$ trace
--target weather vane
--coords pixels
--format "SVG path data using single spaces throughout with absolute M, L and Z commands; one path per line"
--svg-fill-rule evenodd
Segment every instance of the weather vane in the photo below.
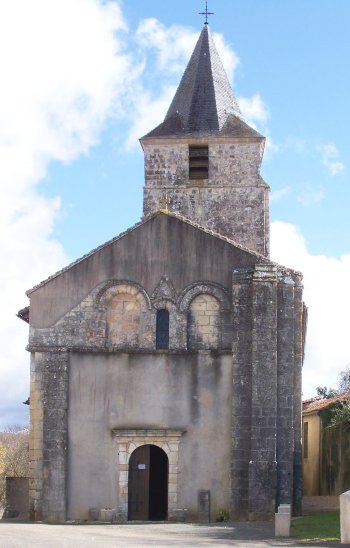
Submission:
M 214 15 L 214 13 L 213 12 L 209 12 L 208 9 L 208 0 L 206 0 L 206 7 L 205 12 L 201 12 L 198 14 L 203 15 L 205 15 L 205 25 L 208 25 L 208 16 L 210 15 Z

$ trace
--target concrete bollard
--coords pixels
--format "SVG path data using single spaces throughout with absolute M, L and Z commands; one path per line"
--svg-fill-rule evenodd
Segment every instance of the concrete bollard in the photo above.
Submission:
M 99 513 L 99 521 L 112 523 L 116 518 L 116 511 L 115 509 L 105 508 L 103 509 L 101 509 Z
M 340 495 L 340 520 L 341 540 L 341 544 L 345 544 L 350 543 L 350 490 Z
M 275 536 L 278 537 L 286 536 L 290 536 L 291 516 L 291 505 L 287 504 L 283 504 L 278 507 L 278 513 L 275 514 Z

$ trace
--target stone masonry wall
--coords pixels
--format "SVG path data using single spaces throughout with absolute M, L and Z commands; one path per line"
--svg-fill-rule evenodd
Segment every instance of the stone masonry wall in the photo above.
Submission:
M 201 341 L 200 348 L 231 348 L 232 329 L 230 322 L 230 311 L 226 290 L 214 284 L 192 284 L 183 290 L 180 295 L 155 290 L 151 297 L 140 285 L 125 281 L 111 280 L 96 287 L 79 305 L 75 307 L 53 326 L 48 328 L 30 328 L 30 348 L 36 350 L 56 349 L 113 351 L 118 350 L 156 350 L 156 316 L 157 310 L 164 308 L 170 311 L 169 350 L 187 350 L 188 346 L 192 349 L 192 342 L 196 340 L 195 347 Z M 191 321 L 192 306 L 197 307 L 196 317 L 203 313 L 204 318 L 200 321 Z M 223 337 L 218 335 L 219 326 L 223 328 Z M 199 310 L 203 305 L 205 310 Z
M 66 491 L 68 432 L 68 377 L 69 357 L 67 352 L 50 352 L 45 355 L 45 363 L 43 371 L 43 392 L 44 404 L 43 427 L 43 515 L 47 521 L 64 521 L 66 517 Z
M 68 431 L 67 419 L 68 403 L 68 369 L 69 361 L 67 352 L 37 352 L 32 356 L 31 374 L 32 378 L 31 397 L 31 420 L 30 451 L 31 473 L 29 489 L 30 505 L 30 517 L 35 520 L 64 521 L 66 517 L 66 482 Z
M 264 183 L 259 173 L 262 157 L 262 147 L 261 140 L 255 140 L 240 139 L 235 142 L 220 142 L 216 139 L 211 137 L 205 143 L 209 145 L 209 176 L 208 183 L 212 186 L 233 186 L 237 184 L 250 186 L 254 184 Z M 166 189 L 173 186 L 186 187 L 190 184 L 189 177 L 189 143 L 177 141 L 171 142 L 166 141 L 153 144 L 144 142 L 145 164 L 145 188 L 157 188 Z M 196 145 L 204 145 L 203 141 L 190 143 Z
M 233 271 L 233 382 L 232 427 L 231 502 L 232 516 L 237 519 L 263 519 L 274 514 L 276 504 L 294 504 L 294 512 L 298 513 L 301 490 L 301 477 L 298 469 L 300 454 L 301 367 L 302 297 L 299 275 L 280 270 L 276 265 L 256 265 L 254 269 L 242 269 Z
M 202 180 L 189 180 L 189 145 L 185 143 L 156 144 L 144 143 L 145 163 L 144 216 L 168 206 L 169 210 L 179 213 L 203 226 L 234 240 L 248 248 L 268 256 L 269 246 L 268 187 L 259 174 L 262 152 L 261 142 L 249 142 L 245 140 L 235 143 L 216 143 L 214 139 L 209 145 L 209 178 Z
M 302 299 L 303 291 L 302 276 L 297 274 L 294 277 L 295 281 L 294 298 L 294 386 L 293 403 L 294 455 L 293 478 L 293 511 L 295 515 L 301 515 L 302 511 L 302 452 L 301 441 L 302 407 L 301 403 L 302 383 L 303 345 L 303 337 L 305 326 L 307 311 Z
M 293 420 L 294 408 L 294 314 L 294 281 L 290 274 L 280 273 L 278 281 L 278 333 L 277 392 L 278 396 L 277 403 L 277 482 L 278 486 L 277 499 L 277 505 L 291 503 L 293 495 L 293 466 L 294 444 L 294 424 Z
M 31 516 L 35 519 L 64 520 L 66 515 L 67 459 L 68 428 L 67 424 L 70 353 L 130 355 L 144 353 L 154 360 L 155 353 L 156 310 L 167 308 L 170 314 L 170 351 L 179 351 L 185 360 L 204 345 L 219 351 L 232 352 L 232 395 L 231 496 L 231 516 L 237 518 L 262 518 L 273 513 L 276 500 L 290 503 L 293 485 L 295 508 L 300 500 L 300 418 L 303 308 L 301 280 L 297 274 L 265 262 L 233 271 L 232 302 L 229 290 L 218 283 L 198 281 L 176 289 L 169 276 L 163 275 L 149 293 L 137 282 L 112 279 L 100 283 L 78 304 L 48 328 L 30 328 L 30 349 L 32 353 L 31 380 L 31 425 L 30 446 L 31 464 L 30 501 Z M 124 327 L 137 335 L 136 340 L 125 338 Z
M 233 387 L 232 410 L 232 452 L 231 475 L 231 515 L 233 519 L 248 519 L 249 515 L 249 463 L 251 459 L 251 441 L 249 433 L 251 426 L 251 418 L 252 370 L 251 366 L 252 354 L 252 282 L 253 270 L 234 270 L 233 275 L 233 343 Z
M 187 340 L 192 337 L 198 341 L 205 331 L 207 338 L 204 345 L 220 350 L 223 342 L 218 335 L 218 324 L 225 326 L 226 345 L 230 339 L 228 319 L 230 312 L 226 290 L 215 284 L 192 284 L 177 295 L 170 280 L 162 279 L 150 297 L 141 286 L 122 280 L 109 280 L 99 286 L 52 327 L 39 329 L 30 328 L 31 372 L 30 491 L 30 517 L 35 520 L 62 521 L 66 520 L 67 484 L 68 409 L 69 358 L 71 351 L 87 352 L 151 352 L 155 351 L 155 320 L 157 309 L 166 308 L 170 311 L 170 350 L 187 351 Z M 188 337 L 188 315 L 193 301 L 205 303 L 204 318 L 191 327 L 191 335 Z
M 276 432 L 277 410 L 277 270 L 276 265 L 256 265 L 253 277 L 252 300 L 252 395 L 251 399 L 252 411 L 251 434 L 251 459 L 249 465 L 249 515 L 251 519 L 264 519 L 275 512 L 276 490 Z
M 29 460 L 30 464 L 29 469 L 29 515 L 32 520 L 42 520 L 42 502 L 43 464 L 43 390 L 43 375 L 42 371 L 45 354 L 38 352 L 32 352 L 31 357 L 30 390 L 30 425 L 29 448 Z

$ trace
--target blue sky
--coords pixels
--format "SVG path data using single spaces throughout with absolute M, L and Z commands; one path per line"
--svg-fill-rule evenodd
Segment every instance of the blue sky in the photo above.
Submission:
M 346 108 L 348 101 L 347 68 L 348 56 L 347 29 L 350 7 L 346 1 L 315 0 L 287 2 L 252 0 L 247 2 L 211 1 L 208 8 L 216 14 L 209 19 L 212 31 L 221 32 L 240 60 L 234 76 L 234 90 L 237 95 L 250 97 L 259 94 L 268 110 L 267 121 L 259 127 L 262 132 L 267 131 L 279 151 L 268 155 L 261 170 L 272 190 L 271 219 L 281 219 L 298 225 L 307 238 L 310 251 L 340 255 L 346 251 L 347 235 L 350 231 L 350 217 L 347 212 L 347 172 L 345 166 L 350 143 L 349 133 L 346 129 L 350 121 L 350 110 Z M 142 206 L 142 178 L 143 161 L 141 148 L 137 145 L 125 155 L 121 120 L 110 120 L 100 136 L 100 145 L 90 150 L 88 157 L 81 157 L 66 168 L 59 164 L 52 164 L 44 184 L 47 195 L 60 194 L 65 200 L 62 219 L 56 225 L 55 232 L 71 257 L 81 254 L 81 239 L 71 240 L 71 230 L 76 230 L 76 219 L 79 218 L 79 228 L 86 236 L 86 250 L 138 220 Z M 167 26 L 177 25 L 188 26 L 194 31 L 200 32 L 203 19 L 197 12 L 203 10 L 204 2 L 194 1 L 190 3 L 179 1 L 169 10 L 169 3 L 152 1 L 146 3 L 134 0 L 122 3 L 124 15 L 130 27 L 130 35 L 125 38 L 129 48 L 137 48 L 132 35 L 142 19 L 154 17 Z M 154 75 L 155 50 L 148 57 L 144 77 L 148 90 L 156 96 L 156 85 L 162 86 L 166 82 L 178 83 L 182 71 Z M 90 223 L 95 216 L 102 183 L 112 194 L 112 203 L 105 204 L 105 212 L 97 227 Z M 335 145 L 331 161 L 343 164 L 345 168 L 335 175 L 322 162 L 326 145 Z M 86 178 L 86 193 L 81 201 L 81 172 Z M 115 201 L 121 205 L 122 214 L 115 215 Z M 334 215 L 336 222 L 330 221 Z
M 199 0 L 168 2 L 161 1 L 37 0 L 13 0 L 0 4 L 0 66 L 3 84 L 0 90 L 0 178 L 3 198 L 0 203 L 0 248 L 4 263 L 0 275 L 0 294 L 3 312 L 0 322 L 0 391 L 0 425 L 26 421 L 27 408 L 19 403 L 27 398 L 29 386 L 29 357 L 25 350 L 28 328 L 13 315 L 28 302 L 23 292 L 49 275 L 137 222 L 142 215 L 143 155 L 137 139 L 161 122 L 203 25 L 202 12 L 206 2 Z M 209 19 L 211 29 L 247 121 L 268 138 L 261 172 L 271 188 L 272 259 L 305 272 L 305 299 L 310 308 L 309 336 L 304 371 L 304 396 L 312 395 L 317 385 L 336 385 L 338 372 L 350 363 L 347 345 L 350 265 L 349 166 L 350 134 L 350 111 L 348 105 L 349 73 L 348 69 L 350 4 L 349 0 L 209 0 L 209 9 L 216 14 Z

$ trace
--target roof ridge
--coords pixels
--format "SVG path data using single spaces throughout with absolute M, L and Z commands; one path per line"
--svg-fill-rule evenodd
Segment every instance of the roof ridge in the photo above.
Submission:
M 178 213 L 163 209 L 160 209 L 145 216 L 131 227 L 85 254 L 37 284 L 25 292 L 28 297 L 35 291 L 48 283 L 53 279 L 57 277 L 76 265 L 82 262 L 97 252 L 113 244 L 153 218 L 159 215 L 164 215 L 175 218 L 185 223 L 210 235 L 228 243 L 245 252 L 256 257 L 261 262 L 275 265 L 285 272 L 293 272 L 299 274 L 299 272 L 293 269 L 285 267 L 263 255 L 242 245 L 234 240 L 201 225 Z
M 74 266 L 78 264 L 94 254 L 96 252 L 112 244 L 128 234 L 143 224 L 144 220 L 142 219 L 131 227 L 109 240 L 93 249 L 54 273 L 44 280 L 40 282 L 34 286 L 30 289 L 26 291 L 26 295 L 28 296 L 33 292 L 61 274 L 65 272 Z

